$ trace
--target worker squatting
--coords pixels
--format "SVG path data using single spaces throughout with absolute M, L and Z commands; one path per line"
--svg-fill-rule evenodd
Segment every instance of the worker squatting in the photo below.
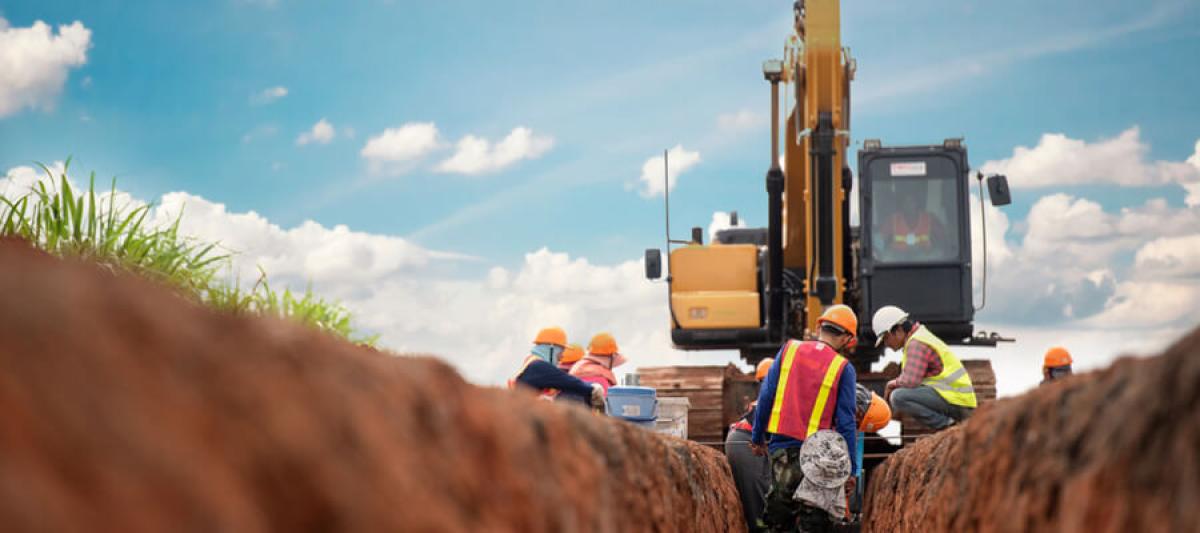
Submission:
M 941 339 L 897 306 L 885 306 L 876 312 L 871 322 L 877 345 L 901 352 L 901 375 L 887 383 L 882 397 L 856 383 L 856 372 L 845 356 L 857 345 L 858 318 L 850 306 L 834 305 L 818 319 L 815 339 L 786 341 L 774 358 L 766 358 L 757 365 L 755 376 L 760 384 L 758 398 L 729 430 L 725 448 L 750 531 L 826 531 L 851 518 L 848 502 L 859 494 L 856 485 L 862 462 L 861 434 L 875 432 L 887 425 L 895 413 L 908 415 L 928 427 L 939 431 L 968 419 L 978 403 L 966 368 Z M 539 331 L 530 353 L 509 383 L 510 389 L 522 385 L 536 390 L 545 399 L 573 402 L 602 410 L 607 389 L 617 383 L 612 369 L 626 362 L 610 333 L 594 335 L 586 350 L 576 344 L 568 344 L 565 332 L 556 326 Z M 1044 383 L 1071 375 L 1071 356 L 1064 348 L 1054 347 L 1046 353 L 1043 369 Z

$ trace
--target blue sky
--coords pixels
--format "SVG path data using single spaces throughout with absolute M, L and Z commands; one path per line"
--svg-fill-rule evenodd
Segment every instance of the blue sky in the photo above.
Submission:
M 661 234 L 659 203 L 626 191 L 646 158 L 676 143 L 700 151 L 703 162 L 685 176 L 675 194 L 675 226 L 706 225 L 713 210 L 737 209 L 755 223 L 764 220 L 761 184 L 766 128 L 716 135 L 717 115 L 745 110 L 762 113 L 769 100 L 757 69 L 761 59 L 777 55 L 788 20 L 788 3 L 668 2 L 620 6 L 554 2 L 507 4 L 464 2 L 254 2 L 233 0 L 181 5 L 156 2 L 18 2 L 3 9 L 12 26 L 80 20 L 95 33 L 88 63 L 73 73 L 55 112 L 25 112 L 1 121 L 0 163 L 7 166 L 74 155 L 85 168 L 120 177 L 123 186 L 149 197 L 181 188 L 290 226 L 305 219 L 415 237 L 420 244 L 511 263 L 541 244 L 609 261 L 634 256 Z M 1138 124 L 1155 157 L 1180 160 L 1190 153 L 1200 106 L 1187 89 L 1200 87 L 1200 69 L 1185 67 L 1200 54 L 1200 9 L 1193 3 L 1064 2 L 1056 3 L 914 2 L 894 5 L 845 2 L 844 39 L 860 62 L 853 127 L 856 138 L 878 137 L 893 143 L 934 142 L 948 136 L 965 136 L 975 163 L 1006 156 L 1015 145 L 1032 145 L 1043 131 L 1095 140 Z M 544 157 L 481 177 L 442 176 L 421 168 L 400 176 L 371 180 L 358 153 L 368 135 L 411 121 L 432 121 L 452 140 L 468 133 L 497 138 L 519 125 L 554 137 L 556 147 Z M 322 146 L 295 146 L 296 136 L 322 118 L 357 135 Z M 251 103 L 251 95 L 275 85 L 288 88 L 288 95 L 268 105 Z M 547 231 L 544 219 L 571 220 L 570 231 Z M 1018 194 L 1014 214 L 1028 209 L 1030 199 Z M 941 79 L 913 80 L 920 73 L 937 73 Z
M 4 3 L 0 14 L 12 28 L 80 22 L 92 33 L 85 63 L 69 68 L 59 95 L 0 117 L 0 169 L 74 156 L 74 169 L 118 177 L 121 188 L 147 200 L 181 190 L 239 213 L 251 211 L 286 229 L 308 221 L 402 239 L 424 248 L 478 257 L 440 267 L 453 278 L 475 279 L 501 267 L 512 274 L 530 266 L 527 255 L 543 247 L 604 266 L 633 259 L 662 240 L 661 198 L 638 194 L 642 164 L 677 144 L 700 156 L 672 189 L 672 223 L 681 237 L 689 226 L 708 226 L 715 211 L 737 210 L 754 226 L 765 221 L 768 87 L 759 74 L 761 60 L 779 56 L 790 20 L 790 2 L 464 2 L 229 0 L 194 3 L 17 0 Z M 853 139 L 880 138 L 890 144 L 938 142 L 945 137 L 966 137 L 973 164 L 1010 159 L 1016 146 L 1035 147 L 1048 132 L 1093 145 L 1134 128 L 1146 162 L 1183 162 L 1194 154 L 1200 134 L 1200 4 L 1192 1 L 1067 1 L 842 2 L 843 39 L 859 62 L 854 89 Z M 1113 216 L 1161 197 L 1173 214 L 1192 215 L 1179 182 L 1125 183 L 1118 177 L 1077 182 L 1013 175 L 1015 203 L 1004 210 L 1010 226 L 1007 240 L 1018 249 L 1038 201 L 1059 192 Z M 537 155 L 476 176 L 436 171 L 465 135 L 496 143 L 520 126 L 553 143 Z M 409 123 L 434 123 L 439 147 L 401 169 L 376 170 L 361 153 L 371 138 Z M 333 127 L 331 141 L 299 145 L 296 140 L 323 118 Z M 1113 253 L 1118 285 L 1139 248 L 1128 246 Z M 263 92 L 286 87 L 286 95 L 269 99 Z M 741 113 L 742 128 L 720 118 Z

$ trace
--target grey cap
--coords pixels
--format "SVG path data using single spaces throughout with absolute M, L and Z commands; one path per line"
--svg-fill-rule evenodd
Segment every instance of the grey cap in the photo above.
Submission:
M 821 430 L 806 438 L 800 452 L 800 464 L 804 477 L 793 496 L 794 499 L 822 509 L 835 518 L 840 518 L 846 515 L 846 498 L 843 487 L 851 472 L 850 460 L 845 440 L 837 432 L 830 430 Z

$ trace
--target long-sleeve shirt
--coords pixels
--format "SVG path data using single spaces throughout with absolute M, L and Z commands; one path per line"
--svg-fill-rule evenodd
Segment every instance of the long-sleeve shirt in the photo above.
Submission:
M 590 405 L 591 393 L 592 389 L 591 385 L 559 369 L 554 365 L 542 360 L 538 360 L 529 364 L 521 374 L 516 378 L 516 382 L 538 390 L 545 389 L 555 389 L 573 399 L 583 399 L 585 404 Z
M 852 467 L 852 476 L 858 473 L 857 450 L 857 426 L 855 406 L 855 396 L 856 372 L 852 364 L 845 364 L 839 379 L 833 419 L 835 430 L 845 439 Z M 757 444 L 767 442 L 767 431 L 772 407 L 775 401 L 786 343 L 778 354 L 761 386 L 753 421 L 751 441 Z M 802 446 L 803 440 L 779 434 L 770 433 L 768 447 L 769 451 Z
M 896 379 L 895 383 L 898 388 L 914 388 L 920 385 L 925 378 L 940 375 L 943 370 L 941 359 L 931 347 L 918 340 L 910 340 L 907 344 L 905 350 L 906 356 L 905 363 L 900 376 Z M 920 327 L 920 324 L 915 324 L 914 329 Z

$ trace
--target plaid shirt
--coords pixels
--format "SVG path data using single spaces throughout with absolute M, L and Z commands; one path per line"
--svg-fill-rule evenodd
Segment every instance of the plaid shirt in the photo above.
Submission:
M 898 388 L 914 388 L 920 385 L 924 378 L 942 374 L 943 366 L 939 356 L 931 347 L 921 341 L 909 341 L 906 350 L 907 357 L 900 376 L 895 380 Z M 914 331 L 921 325 L 917 322 L 914 326 Z

